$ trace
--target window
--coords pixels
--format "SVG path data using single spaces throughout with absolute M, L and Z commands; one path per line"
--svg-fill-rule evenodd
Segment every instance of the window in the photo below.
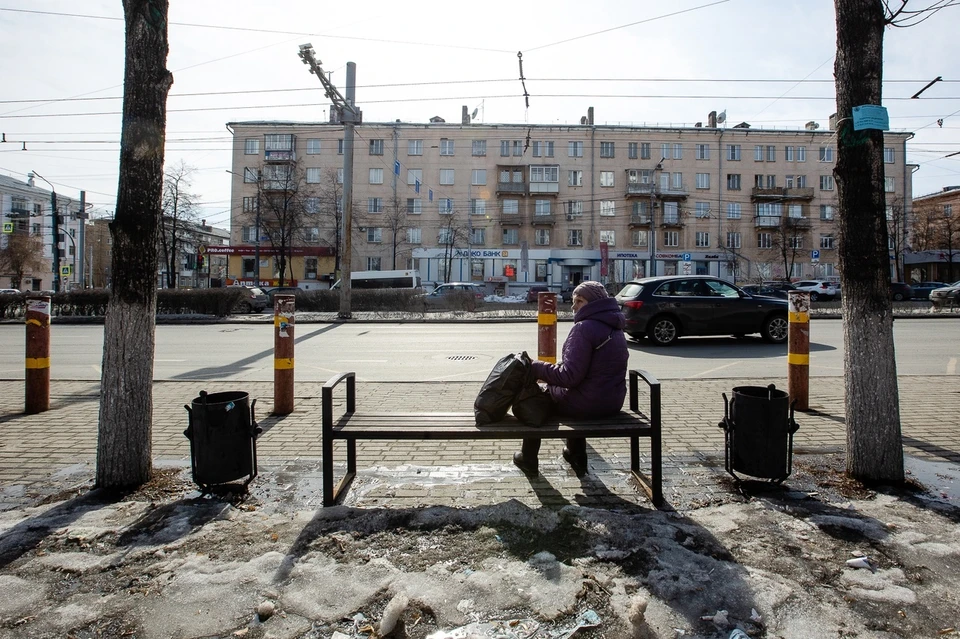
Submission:
M 338 155 L 343 155 L 344 151 L 344 140 L 342 139 L 338 139 Z
M 759 202 L 755 204 L 755 212 L 758 217 L 780 217 L 782 214 L 782 203 L 778 202 Z
M 833 162 L 834 149 L 831 147 L 819 147 L 819 162 Z
M 321 153 L 321 139 L 308 139 L 307 142 L 306 151 L 308 155 L 319 154 Z
M 408 141 L 408 156 L 421 156 L 423 153 L 423 139 L 412 139 Z
M 472 156 L 486 156 L 486 140 L 472 140 Z
M 943 213 L 945 217 L 952 217 L 952 204 L 944 204 L 943 207 Z
M 381 270 L 381 257 L 368 257 L 366 261 L 367 261 L 367 270 L 377 271 Z
M 710 156 L 709 151 L 709 145 L 705 144 L 695 144 L 695 154 L 697 160 L 709 160 Z
M 819 242 L 820 249 L 834 249 L 834 235 L 821 235 L 820 238 L 820 244 Z
M 727 232 L 726 237 L 726 248 L 733 249 L 741 249 L 741 234 L 738 232 Z
M 533 141 L 533 157 L 554 157 L 554 142 L 550 141 Z
M 793 162 L 797 161 L 798 153 L 798 149 L 804 149 L 804 147 L 785 146 L 784 151 L 784 157 L 785 161 L 789 162 Z
M 755 145 L 754 161 L 761 162 L 763 161 L 764 153 L 764 149 L 763 145 Z
M 661 156 L 665 159 L 669 159 L 671 154 L 671 145 L 668 143 L 661 143 Z
M 728 144 L 726 148 L 727 149 L 726 156 L 727 161 L 741 161 L 741 145 L 735 144 Z
M 440 156 L 454 156 L 454 140 L 446 139 L 441 137 L 440 144 Z
M 709 232 L 697 231 L 695 238 L 695 246 L 699 248 L 705 248 L 710 246 L 710 236 Z
M 757 248 L 772 248 L 772 234 L 768 232 L 762 232 L 757 234 Z
M 727 174 L 727 190 L 741 190 L 741 174 Z
M 470 235 L 469 240 L 471 245 L 481 245 L 481 246 L 485 244 L 485 228 L 472 228 L 470 231 Z
M 679 222 L 679 207 L 677 202 L 663 202 L 663 223 L 676 224 Z
M 600 216 L 611 216 L 611 217 L 615 215 L 615 202 L 610 200 L 601 200 L 600 203 Z
M 440 177 L 439 181 L 440 185 L 454 185 L 454 176 L 455 172 L 454 169 L 440 169 Z
M 369 142 L 369 155 L 383 155 L 383 139 L 371 139 Z
M 309 227 L 304 229 L 304 241 L 311 243 L 319 242 L 320 234 L 318 227 Z
M 256 227 L 254 226 L 243 226 L 241 232 L 241 242 L 256 242 L 257 238 Z
M 544 229 L 538 228 L 535 232 L 535 244 L 541 246 L 548 246 L 550 243 L 550 229 Z
M 473 169 L 471 176 L 471 184 L 476 186 L 479 185 L 486 185 L 486 169 Z
M 411 227 L 406 229 L 407 243 L 414 244 L 420 244 L 422 235 L 421 228 L 417 227 L 415 228 Z
M 504 199 L 501 205 L 502 213 L 510 215 L 519 213 L 519 200 L 513 199 Z
M 523 173 L 522 169 L 520 170 L 514 170 L 512 174 L 512 182 L 516 184 L 522 184 L 524 180 L 523 179 Z
M 666 247 L 679 247 L 679 233 L 676 231 L 664 231 L 664 240 L 663 245 Z
M 422 184 L 422 169 L 408 169 L 407 174 L 407 184 L 412 186 L 419 182 Z
M 895 192 L 895 178 L 891 177 L 884 177 L 884 191 L 890 193 Z
M 320 211 L 320 198 L 315 196 L 305 197 L 304 204 L 304 209 L 305 213 L 312 215 L 318 214 Z
M 383 212 L 383 198 L 368 198 L 368 213 L 379 213 Z
M 834 207 L 831 205 L 820 205 L 820 220 L 834 220 Z
M 673 159 L 682 159 L 682 145 L 679 143 L 674 143 L 673 148 Z
M 742 205 L 739 203 L 727 203 L 727 219 L 741 219 L 742 213 Z
M 317 167 L 312 167 L 306 169 L 306 182 L 309 184 L 313 184 L 320 183 L 321 179 L 321 169 Z
M 582 186 L 583 178 L 583 170 L 569 170 L 568 173 L 568 186 L 574 187 L 578 187 Z
M 337 184 L 343 184 L 344 179 L 344 175 L 343 168 L 341 167 L 337 169 L 337 174 L 336 180 Z
M 242 204 L 244 213 L 255 213 L 258 207 L 258 198 L 251 196 L 243 197 Z
M 258 138 L 246 138 L 244 146 L 244 154 L 249 155 L 255 155 L 259 154 L 259 142 L 260 142 Z
M 776 147 L 772 145 L 768 145 L 766 148 L 766 162 L 776 162 Z
M 600 158 L 615 158 L 615 142 L 600 142 Z
M 382 228 L 378 227 L 367 227 L 367 243 L 378 243 L 382 242 Z M 376 269 L 369 269 L 372 270 L 378 270 Z
M 453 243 L 454 237 L 453 229 L 449 227 L 443 227 L 438 230 L 438 238 L 437 243 L 443 245 L 448 245 Z
M 895 162 L 895 153 L 894 148 L 890 147 L 884 147 L 883 152 L 884 163 L 891 164 Z
M 776 175 L 766 175 L 766 189 L 776 189 Z
M 648 231 L 644 230 L 633 230 L 632 233 L 632 245 L 639 247 L 646 247 L 648 244 Z
M 524 140 L 513 140 L 513 156 L 522 156 L 524 151 Z
M 369 184 L 383 184 L 383 168 L 370 168 L 369 171 Z
M 582 246 L 582 239 L 583 233 L 581 229 L 568 229 L 567 246 Z
M 628 142 L 628 159 L 638 159 L 638 144 L 635 142 Z
M 422 213 L 422 198 L 407 198 L 406 203 L 406 213 L 411 214 L 418 215 Z
M 503 245 L 515 245 L 519 244 L 519 233 L 517 229 L 503 229 Z
M 795 235 L 788 238 L 788 245 L 790 249 L 803 249 L 803 236 Z
M 576 157 L 578 158 L 583 157 L 583 141 L 569 141 L 568 144 L 568 157 Z
M 787 204 L 788 217 L 790 218 L 799 219 L 803 217 L 802 212 L 802 205 L 798 204 Z
M 797 146 L 796 149 L 796 162 L 806 162 L 806 146 Z
M 696 173 L 696 189 L 710 189 L 710 173 Z
M 640 149 L 641 159 L 651 159 L 651 147 L 650 143 L 645 142 L 640 144 Z
M 673 172 L 671 175 L 671 188 L 677 190 L 683 190 L 683 185 L 682 172 Z
M 500 157 L 508 157 L 510 154 L 510 147 L 511 145 L 509 140 L 500 140 Z
M 708 202 L 695 202 L 695 217 L 699 219 L 710 218 L 710 206 Z
M 885 217 L 887 221 L 892 221 L 894 218 L 894 207 L 891 205 L 885 205 Z
M 552 213 L 551 206 L 551 200 L 543 199 L 536 199 L 535 202 L 535 216 L 542 216 L 549 215 Z
M 600 171 L 600 187 L 614 187 L 614 171 Z
M 245 183 L 254 183 L 258 182 L 259 173 L 257 169 L 253 168 L 245 167 L 243 173 L 243 178 Z
M 559 166 L 553 165 L 555 166 L 530 166 L 530 183 L 559 183 Z
M 486 211 L 486 200 L 479 198 L 474 198 L 470 200 L 470 215 L 485 215 Z
M 265 151 L 293 151 L 294 137 L 292 134 L 268 134 L 264 136 L 265 140 L 264 147 Z
M 834 180 L 833 176 L 827 175 L 820 175 L 820 190 L 826 190 L 830 191 L 834 190 Z
M 307 279 L 316 280 L 318 273 L 318 258 L 312 257 L 304 257 L 304 278 Z
M 440 214 L 448 215 L 453 213 L 454 205 L 454 200 L 451 198 L 440 198 L 438 209 Z
M 613 247 L 616 245 L 615 238 L 616 232 L 613 230 L 601 230 L 599 233 L 599 240 L 601 243 L 606 242 L 608 247 Z
M 577 216 L 581 216 L 583 209 L 583 202 L 571 200 L 566 202 L 566 212 L 568 217 Z

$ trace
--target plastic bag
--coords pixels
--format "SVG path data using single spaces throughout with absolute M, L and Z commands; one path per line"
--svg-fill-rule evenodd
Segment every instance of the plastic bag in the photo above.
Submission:
M 526 424 L 534 426 L 541 426 L 547 421 L 554 411 L 555 404 L 548 391 L 540 387 L 536 379 L 527 353 L 523 352 L 522 357 L 527 365 L 527 374 L 520 392 L 512 406 L 512 411 L 515 417 Z
M 474 403 L 474 408 L 476 424 L 481 425 L 495 422 L 503 419 L 523 388 L 530 367 L 528 357 L 524 360 L 525 354 L 511 353 L 498 361 L 486 379 Z

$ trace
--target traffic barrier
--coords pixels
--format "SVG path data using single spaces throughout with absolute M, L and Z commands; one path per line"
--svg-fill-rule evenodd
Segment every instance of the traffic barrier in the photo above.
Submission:
M 288 415 L 294 411 L 294 335 L 295 313 L 295 295 L 275 295 L 274 300 L 274 321 L 275 331 L 274 364 L 274 408 L 273 413 L 277 415 Z

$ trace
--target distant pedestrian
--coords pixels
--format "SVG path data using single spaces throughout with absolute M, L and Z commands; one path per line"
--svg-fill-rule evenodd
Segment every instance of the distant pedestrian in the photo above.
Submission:
M 563 345 L 560 364 L 553 364 L 537 361 L 532 362 L 533 371 L 537 378 L 547 383 L 547 389 L 554 402 L 558 415 L 573 417 L 603 417 L 618 413 L 622 408 L 626 394 L 626 376 L 629 354 L 624 333 L 625 319 L 615 299 L 609 296 L 604 286 L 595 280 L 580 283 L 573 291 L 572 302 L 575 323 Z M 538 471 L 538 456 L 541 439 L 523 439 L 521 451 L 514 454 L 514 463 L 527 473 L 534 474 Z M 579 473 L 585 471 L 587 466 L 586 442 L 584 438 L 568 438 L 562 456 Z

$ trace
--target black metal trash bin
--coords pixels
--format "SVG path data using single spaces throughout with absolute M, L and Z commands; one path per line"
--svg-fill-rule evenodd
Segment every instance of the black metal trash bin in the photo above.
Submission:
M 733 399 L 728 402 L 726 394 L 722 394 L 725 404 L 725 418 L 719 425 L 725 432 L 725 459 L 726 469 L 735 479 L 740 480 L 736 472 L 780 482 L 787 478 L 792 472 L 792 452 L 793 434 L 799 429 L 794 419 L 794 410 L 787 393 L 778 389 L 772 384 L 766 387 L 744 386 L 733 388 Z
M 203 390 L 192 402 L 192 407 L 184 405 L 189 414 L 189 423 L 184 435 L 191 441 L 191 458 L 193 479 L 206 493 L 211 485 L 222 484 L 246 477 L 245 488 L 257 474 L 256 438 L 262 431 L 255 422 L 254 415 L 255 399 L 249 404 L 249 393 L 233 391 L 208 394 Z

